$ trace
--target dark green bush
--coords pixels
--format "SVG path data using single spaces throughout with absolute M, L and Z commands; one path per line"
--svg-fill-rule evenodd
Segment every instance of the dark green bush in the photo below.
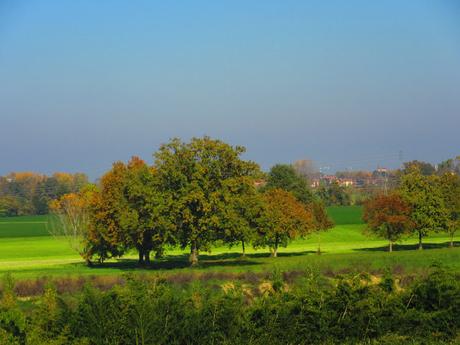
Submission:
M 157 279 L 144 280 L 128 276 L 126 286 L 119 286 L 104 292 L 87 285 L 81 294 L 70 296 L 59 296 L 51 285 L 47 287 L 42 297 L 34 303 L 32 309 L 22 310 L 13 292 L 11 278 L 5 280 L 0 306 L 0 344 L 92 345 L 117 344 L 122 345 L 157 344 L 380 344 L 453 344 L 459 340 L 460 318 L 460 283 L 456 275 L 438 267 L 428 275 L 402 291 L 396 288 L 393 278 L 387 274 L 380 283 L 373 283 L 367 275 L 345 276 L 333 281 L 310 272 L 294 284 L 287 286 L 277 273 L 272 276 L 271 289 L 266 293 L 260 293 L 257 286 L 248 287 L 233 283 L 224 289 L 219 286 L 206 286 L 202 284 L 176 285 Z

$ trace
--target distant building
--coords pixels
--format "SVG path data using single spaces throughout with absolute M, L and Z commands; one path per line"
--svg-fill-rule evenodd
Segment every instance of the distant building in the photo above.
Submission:
M 354 185 L 355 185 L 355 181 L 353 179 L 349 178 L 341 178 L 343 179 L 338 179 L 338 184 L 341 186 L 350 187 Z

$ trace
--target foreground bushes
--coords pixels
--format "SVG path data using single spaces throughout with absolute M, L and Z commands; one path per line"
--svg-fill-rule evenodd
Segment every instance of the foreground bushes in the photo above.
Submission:
M 80 344 L 261 344 L 443 344 L 454 343 L 458 337 L 460 326 L 460 284 L 457 276 L 441 269 L 436 269 L 427 276 L 404 290 L 399 289 L 390 275 L 379 281 L 373 281 L 366 275 L 347 276 L 336 280 L 329 280 L 315 274 L 309 274 L 288 287 L 279 274 L 274 274 L 271 281 L 256 286 L 240 285 L 233 283 L 203 287 L 203 284 L 175 285 L 158 280 L 152 282 L 130 277 L 125 286 L 117 286 L 106 292 L 88 286 L 78 295 L 58 295 L 52 286 L 47 287 L 42 297 L 35 302 L 18 301 L 14 295 L 10 278 L 3 285 L 3 293 L 0 305 L 0 344 Z

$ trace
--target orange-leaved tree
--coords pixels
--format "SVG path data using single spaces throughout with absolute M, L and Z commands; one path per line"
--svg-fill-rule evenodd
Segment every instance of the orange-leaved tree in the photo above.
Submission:
M 103 176 L 100 183 L 100 190 L 94 197 L 92 207 L 93 212 L 91 220 L 91 243 L 95 245 L 93 252 L 102 259 L 112 256 L 118 256 L 128 249 L 135 248 L 138 252 L 140 265 L 149 264 L 151 251 L 161 254 L 163 250 L 163 244 L 167 241 L 172 241 L 171 232 L 174 228 L 173 221 L 169 221 L 167 209 L 170 205 L 167 195 L 161 193 L 157 183 L 156 170 L 137 157 L 133 157 L 127 164 L 120 162 L 114 163 L 112 169 Z
M 392 252 L 393 248 L 393 243 L 399 240 L 405 233 L 409 233 L 413 228 L 414 224 L 411 220 L 411 207 L 396 191 L 388 195 L 381 194 L 374 197 L 365 202 L 364 207 L 363 219 L 367 224 L 366 231 L 389 241 L 389 252 Z
M 291 240 L 308 235 L 315 229 L 314 218 L 312 212 L 291 193 L 278 188 L 266 191 L 263 195 L 265 208 L 260 221 L 259 238 L 255 243 L 255 246 L 269 246 L 272 257 L 277 257 L 279 246 L 286 247 Z

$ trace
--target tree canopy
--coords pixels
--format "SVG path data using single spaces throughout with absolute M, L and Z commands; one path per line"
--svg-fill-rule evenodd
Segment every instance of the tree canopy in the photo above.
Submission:
M 159 185 L 163 192 L 167 193 L 172 201 L 171 218 L 176 220 L 176 237 L 181 248 L 191 247 L 190 262 L 195 265 L 198 261 L 198 253 L 203 250 L 208 251 L 213 243 L 227 233 L 235 233 L 237 226 L 244 222 L 242 229 L 249 225 L 245 220 L 245 213 L 238 205 L 242 206 L 244 197 L 253 193 L 255 178 L 260 177 L 260 171 L 258 165 L 252 162 L 243 160 L 239 157 L 245 152 L 245 147 L 237 146 L 233 147 L 219 140 L 204 137 L 202 138 L 193 138 L 190 142 L 186 143 L 178 139 L 172 139 L 169 143 L 162 145 L 155 155 L 155 164 L 160 181 Z
M 263 188 L 267 189 L 265 190 L 279 188 L 292 193 L 298 200 L 305 204 L 307 204 L 313 201 L 313 195 L 308 184 L 306 179 L 298 174 L 293 166 L 284 164 L 276 164 L 269 170 L 266 186 Z
M 402 196 L 411 208 L 411 220 L 414 226 L 413 229 L 418 234 L 419 240 L 419 249 L 423 248 L 422 243 L 422 239 L 427 236 L 429 232 L 436 231 L 440 231 L 446 228 L 447 218 L 447 212 L 441 190 L 439 177 L 435 175 L 426 176 L 421 173 L 419 169 L 415 169 L 402 176 L 399 190 Z
M 440 184 L 441 192 L 444 202 L 445 207 L 447 212 L 447 221 L 445 227 L 447 233 L 450 237 L 450 247 L 454 247 L 453 239 L 454 235 L 460 228 L 460 176 L 455 174 L 451 172 L 448 172 L 441 176 L 440 180 Z
M 259 229 L 259 238 L 255 245 L 262 246 L 269 246 L 272 256 L 276 257 L 280 246 L 285 247 L 292 240 L 298 237 L 302 237 L 314 231 L 315 227 L 314 218 L 312 212 L 291 193 L 279 188 L 267 190 L 263 195 L 265 206 L 265 211 L 261 219 L 261 225 Z
M 392 247 L 393 243 L 399 240 L 403 235 L 408 233 L 412 230 L 413 224 L 411 220 L 411 206 L 397 193 L 395 192 L 388 195 L 380 194 L 365 202 L 364 207 L 363 219 L 367 224 L 367 231 L 389 241 L 389 252 L 392 252 Z

